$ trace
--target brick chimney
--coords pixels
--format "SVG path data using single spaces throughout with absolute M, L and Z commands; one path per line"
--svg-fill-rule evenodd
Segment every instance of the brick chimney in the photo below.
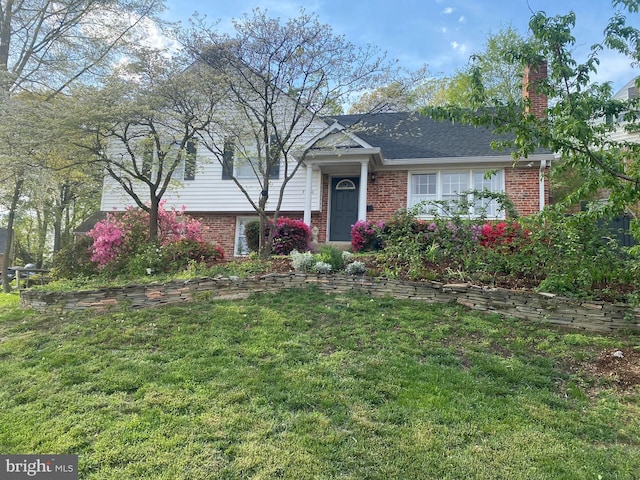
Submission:
M 530 103 L 526 107 L 526 112 L 532 111 L 537 118 L 545 118 L 548 105 L 548 98 L 546 94 L 539 92 L 541 81 L 545 80 L 547 76 L 547 64 L 546 60 L 542 60 L 538 65 L 527 65 L 524 70 L 523 77 L 523 97 L 525 100 L 530 99 Z

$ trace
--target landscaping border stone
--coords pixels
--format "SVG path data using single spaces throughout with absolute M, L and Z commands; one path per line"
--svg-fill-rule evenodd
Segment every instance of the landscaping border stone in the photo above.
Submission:
M 187 302 L 202 299 L 230 299 L 245 298 L 254 293 L 263 292 L 274 292 L 291 288 L 303 288 L 312 285 L 328 293 L 346 293 L 356 290 L 375 297 L 388 297 L 436 303 L 457 303 L 475 310 L 502 314 L 527 321 L 553 324 L 571 328 L 603 332 L 625 329 L 640 331 L 640 309 L 623 304 L 613 304 L 595 301 L 582 301 L 546 293 L 483 287 L 464 283 L 458 284 L 444 284 L 437 282 L 418 282 L 363 276 L 333 275 L 291 274 L 270 274 L 251 278 L 225 277 L 208 277 L 162 283 L 140 284 L 72 292 L 57 292 L 38 290 L 21 290 L 21 305 L 43 312 L 62 313 L 89 309 L 99 312 L 130 308 L 135 309 Z

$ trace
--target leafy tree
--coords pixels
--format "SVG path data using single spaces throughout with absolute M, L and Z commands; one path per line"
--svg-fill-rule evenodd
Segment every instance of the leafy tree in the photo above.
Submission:
M 455 105 L 466 108 L 474 107 L 474 86 L 478 81 L 478 77 L 482 77 L 483 94 L 487 101 L 495 101 L 516 103 L 521 102 L 522 92 L 522 69 L 520 61 L 514 57 L 514 53 L 522 49 L 525 41 L 513 27 L 508 26 L 500 29 L 497 33 L 490 33 L 483 50 L 472 54 L 470 64 L 458 71 L 454 76 L 439 80 L 434 91 L 433 81 L 425 84 L 429 95 L 421 102 L 421 106 L 441 106 L 447 104 Z
M 100 167 L 90 163 L 86 150 L 77 147 L 76 143 L 83 135 L 86 141 L 91 140 L 85 132 L 79 132 L 64 129 L 61 120 L 61 106 L 65 103 L 54 98 L 48 100 L 41 95 L 22 94 L 21 97 L 28 97 L 34 105 L 33 114 L 37 117 L 34 122 L 40 122 L 45 131 L 39 139 L 39 143 L 30 156 L 28 162 L 30 167 L 37 173 L 35 182 L 26 182 L 24 190 L 24 199 L 21 203 L 21 220 L 16 233 L 16 240 L 24 243 L 33 256 L 32 262 L 42 266 L 50 251 L 57 252 L 63 245 L 73 241 L 73 229 L 85 218 L 98 209 L 104 173 Z
M 446 79 L 436 78 L 430 78 L 427 67 L 423 67 L 413 72 L 397 71 L 394 75 L 394 80 L 387 84 L 378 87 L 361 95 L 349 108 L 349 114 L 365 114 L 383 112 L 399 112 L 414 111 L 429 104 L 433 104 L 445 84 Z
M 0 9 L 0 119 L 3 141 L 0 145 L 0 165 L 2 169 L 8 212 L 8 235 L 4 258 L 10 258 L 13 241 L 13 221 L 25 188 L 29 185 L 29 181 L 37 162 L 31 157 L 34 152 L 34 145 L 38 140 L 43 146 L 46 135 L 40 124 L 27 124 L 32 127 L 28 133 L 30 144 L 23 150 L 15 141 L 18 134 L 11 134 L 11 129 L 16 127 L 17 109 L 11 98 L 21 92 L 46 92 L 49 98 L 64 91 L 73 83 L 100 73 L 110 62 L 123 54 L 123 48 L 141 42 L 152 15 L 159 13 L 164 8 L 160 0 L 62 0 L 54 2 L 46 0 L 28 0 L 19 2 L 5 1 Z M 9 290 L 6 267 L 3 271 L 3 289 Z
M 638 20 L 629 16 L 639 13 L 640 3 L 636 0 L 614 0 L 612 17 L 604 28 L 604 39 L 592 46 L 588 55 L 581 60 L 574 57 L 575 37 L 571 34 L 577 20 L 574 13 L 550 17 L 543 12 L 534 13 L 529 24 L 532 36 L 518 51 L 508 51 L 507 60 L 532 66 L 534 72 L 541 65 L 548 65 L 548 75 L 531 83 L 528 88 L 548 97 L 550 106 L 543 115 L 537 115 L 530 99 L 526 101 L 524 112 L 519 101 L 509 98 L 490 98 L 487 94 L 487 83 L 479 68 L 474 67 L 473 100 L 470 106 L 479 107 L 480 111 L 471 111 L 455 106 L 426 109 L 426 114 L 488 127 L 499 133 L 512 133 L 513 139 L 496 144 L 497 148 L 514 147 L 514 158 L 525 158 L 541 146 L 559 154 L 563 160 L 559 169 L 573 169 L 585 181 L 567 200 L 574 201 L 603 189 L 609 192 L 608 208 L 619 211 L 640 201 L 640 144 L 633 133 L 638 131 L 640 114 L 640 97 L 623 100 L 613 98 L 611 85 L 592 82 L 590 76 L 597 71 L 603 49 L 608 48 L 625 55 L 633 66 L 640 60 L 640 30 L 634 26 Z
M 202 78 L 202 69 L 185 67 L 180 58 L 168 59 L 161 52 L 141 51 L 138 62 L 125 65 L 111 76 L 103 88 L 86 87 L 76 92 L 77 96 L 72 101 L 82 114 L 70 109 L 70 122 L 82 122 L 78 127 L 91 134 L 91 142 L 82 144 L 99 164 L 103 166 L 110 177 L 133 201 L 137 206 L 148 213 L 148 229 L 150 238 L 155 239 L 158 234 L 158 218 L 159 206 L 164 195 L 170 187 L 195 177 L 198 144 L 196 135 L 198 131 L 208 127 L 215 118 L 217 104 L 221 94 L 215 91 L 216 83 L 210 74 Z
M 431 77 L 426 67 L 412 74 L 369 92 L 364 93 L 350 108 L 350 113 L 377 111 L 395 112 L 400 111 L 414 111 L 422 108 L 451 104 L 469 108 L 472 102 L 474 78 L 478 74 L 482 75 L 484 82 L 485 96 L 503 101 L 520 101 L 522 89 L 521 75 L 522 71 L 520 63 L 513 58 L 512 52 L 516 52 L 522 48 L 524 40 L 513 27 L 508 26 L 495 33 L 490 33 L 483 51 L 472 54 L 470 65 L 457 71 L 455 75 L 448 77 Z
M 220 163 L 224 172 L 243 194 L 259 216 L 263 232 L 270 219 L 277 222 L 285 190 L 305 159 L 304 142 L 319 131 L 318 126 L 322 116 L 334 112 L 336 104 L 351 104 L 355 94 L 386 83 L 390 69 L 383 56 L 373 47 L 358 48 L 333 32 L 330 26 L 321 24 L 316 17 L 302 11 L 300 15 L 285 22 L 268 17 L 265 11 L 257 9 L 235 21 L 233 36 L 215 32 L 199 18 L 194 18 L 194 28 L 182 34 L 183 42 L 198 61 L 210 66 L 218 74 L 226 92 L 225 102 L 227 115 L 213 127 L 199 132 L 201 144 L 211 152 Z M 231 152 L 245 164 L 245 170 L 252 171 L 258 186 L 257 194 L 247 186 L 246 180 L 240 180 L 228 161 Z M 264 256 L 271 253 L 273 229 L 267 238 L 261 238 L 260 254 Z M 274 197 L 272 190 L 275 184 L 278 192 Z

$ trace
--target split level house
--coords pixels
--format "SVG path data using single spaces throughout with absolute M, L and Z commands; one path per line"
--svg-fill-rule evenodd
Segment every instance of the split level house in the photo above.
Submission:
M 286 188 L 280 212 L 281 216 L 303 219 L 312 229 L 314 242 L 349 242 L 351 226 L 359 220 L 386 222 L 400 209 L 409 208 L 421 201 L 454 199 L 462 192 L 474 189 L 507 193 L 521 216 L 541 211 L 549 201 L 549 184 L 546 174 L 554 157 L 551 152 L 541 152 L 515 162 L 510 153 L 493 150 L 490 143 L 495 139 L 489 130 L 468 125 L 436 120 L 414 113 L 379 113 L 363 116 L 347 115 L 318 119 L 307 130 L 303 149 L 306 153 L 299 169 Z M 247 254 L 243 233 L 246 223 L 257 218 L 255 211 L 219 162 L 200 148 L 194 150 L 197 169 L 189 168 L 188 175 L 178 171 L 177 187 L 165 193 L 166 207 L 185 208 L 185 212 L 201 220 L 206 239 L 223 247 L 227 256 Z M 108 177 L 103 191 L 101 211 L 122 211 L 134 202 Z M 258 196 L 260 188 L 252 173 L 238 163 L 228 166 L 249 192 Z M 488 218 L 501 219 L 506 214 L 491 204 L 486 212 Z M 546 109 L 546 98 L 532 98 L 531 108 Z M 277 191 L 282 181 L 277 171 L 273 171 L 271 192 Z M 277 199 L 273 194 L 266 208 L 273 208 Z M 233 162 L 232 151 L 226 160 Z

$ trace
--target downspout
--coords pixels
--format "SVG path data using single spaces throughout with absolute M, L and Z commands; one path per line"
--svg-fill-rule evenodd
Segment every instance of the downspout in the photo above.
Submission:
M 543 212 L 545 205 L 545 197 L 546 199 L 545 190 L 545 171 L 547 163 L 546 160 L 541 160 L 540 165 L 540 169 L 539 192 L 539 210 Z

